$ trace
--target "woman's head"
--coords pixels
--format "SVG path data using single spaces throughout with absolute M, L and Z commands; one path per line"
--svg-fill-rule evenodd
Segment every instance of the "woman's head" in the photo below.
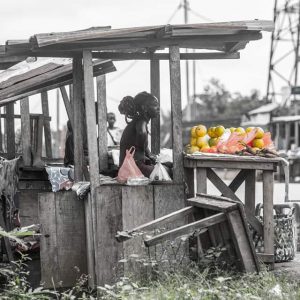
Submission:
M 137 94 L 134 98 L 130 96 L 127 96 L 123 98 L 118 108 L 121 114 L 125 114 L 125 116 L 131 119 L 138 118 L 144 118 L 147 120 L 149 120 L 155 117 L 159 116 L 159 103 L 157 98 L 149 93 L 145 92 L 140 92 L 142 93 Z

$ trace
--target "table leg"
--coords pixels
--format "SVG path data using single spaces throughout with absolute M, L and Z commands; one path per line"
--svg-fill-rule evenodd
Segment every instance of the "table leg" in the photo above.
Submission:
M 207 193 L 207 172 L 206 168 L 196 168 L 196 174 L 197 188 L 196 192 L 199 193 Z
M 248 170 L 247 172 L 247 176 L 245 180 L 245 208 L 246 214 L 247 216 L 247 212 L 250 212 L 251 214 L 255 214 L 255 197 L 256 177 L 256 170 Z
M 193 168 L 185 168 L 185 180 L 187 185 L 188 191 L 187 198 L 190 198 L 195 197 L 195 185 L 194 180 L 195 182 L 195 175 L 194 177 L 195 171 L 195 169 Z
M 264 253 L 268 255 L 269 254 L 274 255 L 274 232 L 273 209 L 273 190 L 274 184 L 273 171 L 265 170 L 263 173 L 263 202 L 264 210 L 263 208 L 264 230 Z M 272 264 L 271 265 L 272 270 L 274 266 L 274 259 Z

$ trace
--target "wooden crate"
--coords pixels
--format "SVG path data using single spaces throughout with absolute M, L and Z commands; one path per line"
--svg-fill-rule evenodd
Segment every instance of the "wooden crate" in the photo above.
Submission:
M 184 207 L 185 203 L 184 190 L 183 184 L 169 184 L 165 185 L 133 186 L 110 185 L 108 186 L 100 186 L 96 191 L 96 196 L 95 207 L 92 207 L 92 202 L 90 198 L 86 200 L 85 206 L 85 210 L 87 225 L 88 272 L 91 277 L 90 286 L 101 285 L 108 283 L 112 283 L 123 271 L 121 265 L 118 263 L 120 259 L 134 253 L 140 253 L 142 244 L 139 240 L 129 241 L 123 244 L 118 243 L 115 238 L 117 231 L 126 230 L 142 224 Z
M 41 226 L 41 237 L 40 241 L 41 245 L 40 255 L 41 259 L 41 280 L 45 285 L 45 287 L 53 287 L 53 283 L 57 287 L 61 281 L 61 287 L 69 287 L 74 286 L 77 278 L 82 274 L 87 274 L 87 263 L 86 238 L 84 208 L 84 202 L 78 199 L 76 193 L 69 191 L 61 191 L 56 193 L 51 192 L 47 193 L 40 193 L 38 201 L 39 209 L 39 219 Z M 77 267 L 80 271 L 76 272 L 75 267 Z
M 213 196 L 200 193 L 197 197 L 188 199 L 187 202 L 189 206 L 177 211 L 124 232 L 119 232 L 117 237 L 118 241 L 135 240 L 136 235 L 150 230 L 163 228 L 166 224 L 175 222 L 179 220 L 184 220 L 188 215 L 190 218 L 187 224 L 155 234 L 145 238 L 144 243 L 149 249 L 158 245 L 162 245 L 168 241 L 172 241 L 174 244 L 176 238 L 186 236 L 192 237 L 197 239 L 195 245 L 196 259 L 201 259 L 207 249 L 211 247 L 224 247 L 230 260 L 235 262 L 237 266 L 241 271 L 252 272 L 259 272 L 259 266 L 252 240 L 250 236 L 243 206 L 239 203 L 228 198 Z M 192 248 L 190 243 L 189 248 Z

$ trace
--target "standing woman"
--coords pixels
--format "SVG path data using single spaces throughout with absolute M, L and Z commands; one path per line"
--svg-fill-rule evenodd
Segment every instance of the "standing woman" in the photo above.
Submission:
M 124 160 L 127 150 L 134 146 L 135 150 L 134 158 L 137 165 L 143 174 L 147 177 L 149 177 L 155 165 L 156 156 L 150 152 L 148 145 L 148 130 L 147 126 L 150 120 L 159 116 L 159 103 L 156 97 L 146 92 L 141 92 L 134 97 L 128 96 L 124 97 L 120 103 L 118 108 L 121 114 L 125 115 L 127 125 L 123 132 L 120 142 L 120 152 L 119 165 L 121 166 Z

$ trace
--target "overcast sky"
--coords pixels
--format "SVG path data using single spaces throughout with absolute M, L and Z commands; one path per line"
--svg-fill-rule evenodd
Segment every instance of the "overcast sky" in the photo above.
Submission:
M 96 26 L 110 25 L 114 28 L 166 24 L 180 4 L 180 0 L 93 0 L 53 0 L 49 1 L 33 0 L 11 0 L 1 1 L 0 18 L 0 42 L 4 43 L 7 39 L 25 39 L 36 33 L 62 31 L 71 31 Z M 266 91 L 267 76 L 270 45 L 270 33 L 263 33 L 263 40 L 251 42 L 241 53 L 241 60 L 235 60 L 197 61 L 197 92 L 201 92 L 203 87 L 211 77 L 219 78 L 222 83 L 232 92 L 240 92 L 248 95 L 252 89 L 258 89 L 264 95 Z M 192 11 L 189 15 L 189 23 L 200 23 L 209 20 L 218 22 L 223 21 L 251 20 L 255 19 L 272 20 L 274 0 L 201 0 L 189 0 Z M 149 63 L 139 61 L 135 63 L 129 61 L 116 64 L 118 71 L 108 75 L 108 90 L 109 110 L 116 111 L 119 100 L 126 95 L 134 95 L 139 92 L 145 90 L 149 91 Z M 167 62 L 163 62 L 161 76 L 161 98 L 163 110 L 169 110 L 169 79 Z M 169 24 L 178 24 L 183 23 L 183 10 L 179 9 Z M 183 72 L 182 97 L 184 105 L 186 102 L 185 85 Z M 66 114 L 62 113 L 61 119 L 65 119 Z M 184 72 L 184 63 L 181 70 Z

